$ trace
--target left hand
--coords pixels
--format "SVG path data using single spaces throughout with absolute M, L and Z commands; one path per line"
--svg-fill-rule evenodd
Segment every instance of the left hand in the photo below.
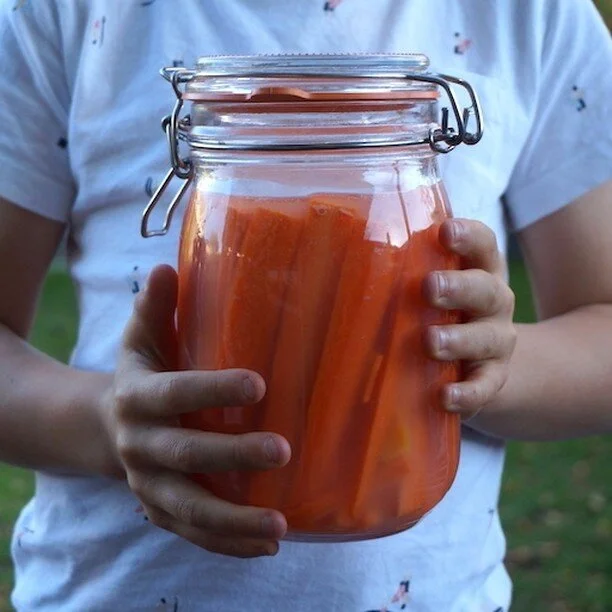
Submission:
M 432 326 L 428 329 L 426 344 L 431 357 L 443 361 L 462 361 L 464 378 L 459 382 L 446 385 L 443 390 L 443 405 L 448 410 L 460 414 L 463 420 L 471 420 L 494 400 L 508 378 L 509 364 L 516 342 L 516 331 L 513 320 L 515 298 L 506 280 L 506 265 L 492 230 L 480 222 L 466 219 L 449 219 L 441 225 L 439 237 L 443 247 L 461 258 L 463 270 L 434 271 L 425 280 L 424 289 L 426 300 L 438 309 L 462 311 L 464 323 Z

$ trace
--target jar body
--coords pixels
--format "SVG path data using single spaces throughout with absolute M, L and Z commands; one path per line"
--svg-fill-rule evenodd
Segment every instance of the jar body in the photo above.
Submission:
M 212 408 L 182 416 L 184 427 L 234 434 L 268 430 L 285 436 L 293 449 L 289 465 L 271 471 L 196 475 L 196 480 L 220 497 L 239 504 L 272 507 L 284 513 L 289 525 L 288 539 L 340 541 L 385 536 L 412 526 L 440 501 L 454 480 L 459 456 L 460 420 L 441 408 L 441 386 L 458 378 L 458 365 L 430 360 L 424 351 L 423 334 L 428 325 L 450 322 L 454 315 L 428 307 L 422 296 L 422 283 L 429 271 L 453 268 L 458 264 L 438 243 L 438 227 L 451 213 L 432 152 L 424 146 L 413 150 L 341 153 L 315 152 L 260 156 L 256 163 L 232 163 L 230 159 L 197 159 L 195 180 L 183 225 L 180 250 L 178 326 L 181 366 L 186 369 L 248 368 L 261 374 L 268 384 L 265 398 L 255 406 Z

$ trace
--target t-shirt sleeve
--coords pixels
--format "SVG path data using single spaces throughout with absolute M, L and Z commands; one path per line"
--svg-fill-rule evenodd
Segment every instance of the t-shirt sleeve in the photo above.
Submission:
M 531 132 L 512 175 L 505 195 L 511 224 L 514 230 L 519 230 L 567 205 L 582 195 L 612 178 L 612 131 L 609 124 L 612 111 L 612 38 L 591 0 L 561 0 L 554 2 L 546 1 L 544 33 L 532 104 L 532 118 Z
M 68 122 L 70 99 L 63 62 L 57 7 L 54 1 L 12 0 L 0 0 L 0 126 L 0 196 L 24 208 L 49 218 L 66 222 L 76 193 L 68 155 Z

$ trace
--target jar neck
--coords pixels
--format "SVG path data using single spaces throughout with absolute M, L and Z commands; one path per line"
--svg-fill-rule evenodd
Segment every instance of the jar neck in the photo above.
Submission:
M 427 143 L 430 131 L 435 126 L 438 115 L 438 104 L 436 99 L 413 99 L 409 100 L 365 100 L 345 102 L 316 101 L 304 102 L 275 102 L 271 103 L 193 102 L 191 110 L 191 121 L 186 138 L 194 149 L 217 148 L 219 144 L 228 149 L 270 149 L 289 150 L 302 148 L 311 150 L 363 148 Z

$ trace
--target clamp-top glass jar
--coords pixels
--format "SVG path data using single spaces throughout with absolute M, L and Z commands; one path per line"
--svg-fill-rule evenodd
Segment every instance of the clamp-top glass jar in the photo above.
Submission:
M 248 368 L 260 373 L 268 384 L 265 398 L 256 406 L 209 409 L 182 417 L 183 426 L 218 432 L 274 431 L 285 436 L 293 449 L 292 461 L 285 467 L 267 472 L 197 475 L 196 479 L 219 496 L 237 503 L 272 507 L 286 514 L 291 539 L 336 541 L 383 536 L 410 527 L 439 502 L 453 482 L 458 462 L 460 434 L 459 419 L 440 408 L 440 386 L 459 377 L 457 365 L 434 362 L 426 356 L 421 340 L 426 325 L 448 321 L 450 316 L 428 307 L 421 296 L 421 284 L 428 271 L 453 268 L 457 263 L 438 245 L 437 228 L 451 214 L 435 158 L 462 143 L 476 144 L 482 135 L 481 112 L 471 86 L 455 78 L 428 73 L 424 55 L 390 56 L 273 56 L 201 58 L 195 70 L 165 69 L 162 73 L 172 84 L 178 99 L 174 110 L 163 122 L 170 144 L 172 168 L 143 215 L 143 236 L 165 234 L 174 208 L 191 182 L 193 186 L 184 220 L 180 246 L 178 328 L 182 367 L 190 369 Z M 175 176 L 185 181 L 168 208 L 163 230 L 148 229 L 150 212 Z M 469 95 L 470 107 L 460 112 L 457 86 Z M 438 123 L 438 101 L 442 91 L 450 103 Z M 179 139 L 190 145 L 189 158 L 179 156 Z M 190 115 L 180 118 L 184 100 L 191 103 Z

